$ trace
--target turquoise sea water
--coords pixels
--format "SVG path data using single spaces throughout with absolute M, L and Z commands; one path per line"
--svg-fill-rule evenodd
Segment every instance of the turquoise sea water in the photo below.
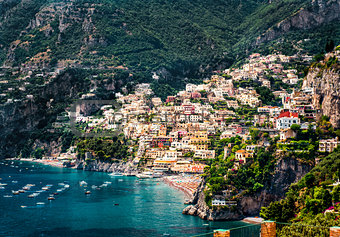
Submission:
M 9 161 L 0 161 L 0 183 L 7 183 L 4 189 L 0 189 L 0 236 L 138 236 L 163 236 L 164 232 L 173 236 L 192 236 L 213 231 L 211 229 L 236 227 L 248 225 L 242 222 L 216 222 L 210 223 L 210 230 L 203 225 L 209 223 L 197 217 L 181 215 L 184 206 L 185 197 L 183 193 L 170 187 L 160 180 L 140 180 L 134 177 L 112 177 L 105 173 L 95 172 L 90 172 L 47 166 L 29 162 Z M 47 197 L 58 189 L 65 187 L 59 183 L 67 184 L 71 186 L 59 193 L 54 201 L 48 201 Z M 27 184 L 35 184 L 29 192 L 13 195 L 11 190 L 18 190 Z M 35 198 L 28 198 L 29 194 L 39 190 L 46 185 L 52 185 L 49 191 L 45 191 Z M 105 181 L 113 183 L 99 189 L 93 189 L 92 185 L 101 186 Z M 87 188 L 80 184 L 81 180 L 87 182 Z M 85 190 L 91 190 L 91 195 L 85 195 Z M 46 205 L 37 205 L 38 202 L 44 202 Z M 253 231 L 250 236 L 258 236 Z M 240 236 L 249 236 L 242 234 L 236 234 Z

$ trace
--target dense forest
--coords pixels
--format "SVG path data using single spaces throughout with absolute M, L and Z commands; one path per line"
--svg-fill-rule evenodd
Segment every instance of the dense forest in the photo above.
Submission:
M 53 66 L 64 59 L 86 67 L 109 67 L 124 66 L 132 72 L 141 74 L 144 81 L 151 81 L 151 72 L 156 72 L 161 78 L 153 83 L 161 95 L 183 87 L 185 83 L 199 81 L 212 71 L 226 68 L 245 57 L 251 52 L 257 51 L 269 53 L 278 50 L 286 54 L 303 53 L 317 53 L 323 51 L 324 46 L 329 38 L 339 43 L 339 23 L 328 23 L 318 27 L 306 30 L 293 29 L 277 39 L 257 45 L 255 43 L 256 38 L 279 22 L 290 17 L 303 7 L 311 8 L 311 2 L 307 0 L 293 0 L 271 1 L 264 0 L 226 1 L 194 1 L 182 0 L 174 2 L 167 0 L 131 0 L 127 1 L 117 0 L 100 1 L 96 0 L 56 1 L 28 0 L 24 2 L 17 0 L 0 2 L 0 43 L 0 63 L 18 65 L 28 62 L 42 53 L 47 57 L 39 60 Z

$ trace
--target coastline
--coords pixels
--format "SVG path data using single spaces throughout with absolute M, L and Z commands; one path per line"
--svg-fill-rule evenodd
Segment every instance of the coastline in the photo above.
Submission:
M 251 224 L 261 224 L 264 220 L 263 218 L 259 217 L 247 217 L 242 220 L 240 221 L 245 222 Z
M 9 158 L 5 160 L 11 160 L 26 161 L 35 163 L 39 163 L 45 165 L 54 166 L 52 167 L 67 168 L 74 168 L 72 167 L 64 167 L 63 162 L 55 159 L 43 159 L 25 158 Z

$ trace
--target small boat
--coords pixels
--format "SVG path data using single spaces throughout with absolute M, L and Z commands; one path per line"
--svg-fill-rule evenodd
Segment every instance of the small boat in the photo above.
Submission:
M 159 172 L 155 172 L 154 174 L 153 172 L 153 177 L 155 178 L 159 178 L 163 176 L 163 173 Z
M 59 193 L 63 191 L 63 189 L 57 189 L 58 194 Z
M 55 198 L 50 196 L 49 198 L 48 196 L 48 200 L 55 200 Z
M 114 204 L 115 206 L 119 206 L 119 204 L 117 203 Z
M 18 181 L 13 180 L 12 183 L 18 183 Z
M 29 195 L 28 196 L 29 198 L 33 198 L 41 194 L 37 192 Z
M 52 194 L 55 195 L 55 196 L 60 194 L 57 192 L 56 192 Z
M 12 191 L 12 194 L 17 195 L 19 194 L 19 191 Z
M 46 187 L 42 187 L 42 190 L 46 190 L 45 191 L 49 190 L 49 187 L 45 186 Z
M 11 198 L 13 196 L 9 195 L 5 195 L 2 197 L 7 198 Z
M 88 195 L 92 193 L 90 191 L 86 191 L 85 194 Z
M 45 205 L 45 203 L 43 202 L 38 202 L 35 204 L 40 205 Z
M 22 204 L 21 208 L 26 208 L 28 206 L 23 206 Z
M 86 185 L 87 185 L 87 182 L 83 181 L 82 180 L 79 184 L 81 185 L 79 186 Z
M 19 190 L 19 193 L 25 193 L 25 190 Z
M 21 189 L 28 191 L 26 190 L 30 190 L 30 186 L 26 186 Z
M 92 189 L 96 189 L 98 187 L 96 185 L 92 185 L 91 187 Z
M 153 173 L 151 172 L 144 172 L 142 173 L 138 174 L 135 176 L 142 179 L 149 178 L 153 178 Z
M 63 187 L 65 188 L 69 188 L 71 186 L 67 184 Z
M 112 182 L 108 181 L 103 182 L 106 184 L 112 184 Z
M 123 174 L 118 172 L 115 172 L 108 174 L 113 177 L 119 176 L 123 176 Z
M 0 186 L 1 191 L 2 189 L 6 189 L 4 188 L 6 187 Z
M 163 236 L 170 237 L 171 235 L 167 233 L 163 233 Z
M 0 186 L 7 186 L 7 183 L 0 183 Z

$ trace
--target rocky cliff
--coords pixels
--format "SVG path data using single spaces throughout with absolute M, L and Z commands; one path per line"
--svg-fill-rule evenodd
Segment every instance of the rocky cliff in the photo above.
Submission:
M 219 220 L 239 220 L 247 216 L 254 216 L 259 214 L 261 207 L 269 205 L 270 202 L 279 200 L 283 198 L 285 193 L 288 189 L 290 184 L 297 182 L 307 173 L 312 169 L 313 165 L 299 161 L 298 159 L 287 157 L 282 157 L 277 161 L 273 177 L 273 178 L 268 186 L 260 192 L 250 195 L 242 195 L 239 199 L 236 207 L 223 208 L 219 207 L 210 208 L 206 205 L 204 196 L 205 182 L 202 182 L 194 196 L 193 204 L 188 206 L 183 210 L 183 214 L 199 216 L 200 218 L 212 221 Z
M 303 83 L 303 88 L 313 88 L 313 103 L 316 109 L 319 110 L 320 114 L 328 116 L 330 119 L 330 121 L 335 128 L 340 128 L 340 66 L 339 62 L 340 54 L 340 50 L 327 54 L 324 61 L 312 65 Z
M 0 150 L 1 148 L 0 158 L 11 157 L 18 155 L 16 152 L 21 150 L 23 145 L 30 136 L 32 132 L 42 132 L 40 129 L 46 130 L 56 118 L 57 114 L 64 111 L 65 107 L 71 103 L 72 99 L 77 98 L 79 92 L 87 91 L 89 86 L 83 75 L 72 69 L 63 73 L 48 84 L 38 87 L 32 99 L 25 99 L 4 104 L 0 106 L 0 133 L 3 139 L 0 139 Z M 50 147 L 50 143 L 45 143 L 46 147 Z M 39 142 L 36 144 L 42 144 L 45 142 Z
M 327 23 L 340 20 L 340 0 L 331 0 L 333 1 L 325 0 L 312 0 L 312 4 L 300 9 L 300 10 L 283 20 L 274 26 L 270 28 L 256 39 L 256 45 L 275 39 L 288 32 L 295 29 L 302 30 L 310 29 Z

